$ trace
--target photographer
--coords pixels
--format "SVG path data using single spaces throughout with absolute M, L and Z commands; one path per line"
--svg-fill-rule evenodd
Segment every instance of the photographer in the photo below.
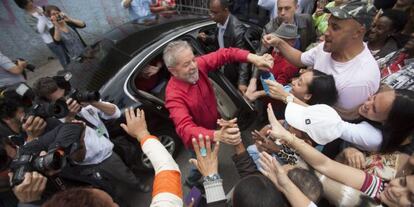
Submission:
M 52 5 L 45 6 L 45 13 L 48 18 L 53 22 L 54 27 L 49 30 L 55 42 L 62 42 L 67 51 L 68 56 L 72 60 L 79 60 L 86 46 L 86 45 L 77 31 L 76 28 L 83 28 L 87 25 L 83 21 L 70 17 L 65 14 L 56 6 Z
M 40 7 L 35 5 L 32 0 L 14 0 L 17 6 L 23 10 L 24 10 L 24 22 L 32 28 L 34 32 L 38 33 L 43 41 L 52 52 L 56 56 L 63 67 L 64 67 L 69 63 L 69 59 L 62 44 L 55 43 L 53 39 L 49 32 L 49 31 L 53 26 L 52 22 L 44 15 L 44 10 Z
M 45 119 L 41 117 L 31 115 L 26 117 L 25 109 L 30 107 L 24 103 L 28 101 L 22 99 L 28 99 L 31 101 L 29 97 L 21 97 L 14 91 L 21 85 L 28 86 L 24 84 L 19 84 L 17 85 L 13 85 L 6 88 L 1 91 L 0 102 L 0 137 L 12 139 L 16 145 L 22 145 L 26 142 L 33 140 L 56 127 L 61 124 L 57 119 L 53 118 L 49 118 Z M 32 93 L 29 91 L 25 92 L 28 93 Z
M 17 83 L 21 82 L 25 82 L 25 78 L 24 78 L 23 74 L 22 74 L 27 65 L 26 61 L 19 60 L 18 59 L 16 64 L 7 57 L 0 52 L 0 88 Z
M 141 183 L 113 150 L 113 144 L 110 139 L 108 131 L 102 119 L 106 120 L 119 118 L 122 114 L 116 105 L 106 102 L 99 101 L 99 94 L 87 92 L 87 93 L 64 87 L 60 81 L 58 81 L 59 77 L 52 78 L 50 77 L 40 78 L 34 85 L 34 88 L 38 96 L 49 101 L 54 101 L 65 97 L 65 93 L 68 96 L 67 103 L 70 113 L 64 120 L 66 122 L 77 119 L 83 121 L 87 126 L 85 132 L 85 144 L 87 149 L 84 161 L 77 163 L 80 165 L 97 165 L 102 175 L 110 181 L 112 186 L 116 189 L 116 194 L 123 200 L 128 199 L 127 195 L 123 195 L 117 190 L 122 188 L 127 185 L 129 188 L 146 192 L 150 191 L 150 186 Z M 57 81 L 60 83 L 59 87 Z
M 100 185 L 99 181 L 91 181 L 77 170 L 70 170 L 70 163 L 83 160 L 85 155 L 84 135 L 85 127 L 83 124 L 76 123 L 62 124 L 35 140 L 19 147 L 8 139 L 4 138 L 0 138 L 0 164 L 1 198 L 2 202 L 0 202 L 1 206 L 16 206 L 16 197 L 20 205 L 25 206 L 30 206 L 28 203 L 40 204 L 47 198 L 58 191 L 63 190 L 70 186 L 89 185 L 97 187 L 105 187 L 104 183 Z M 48 176 L 49 183 L 46 187 L 46 179 L 44 176 Z M 12 188 L 13 194 L 8 193 Z

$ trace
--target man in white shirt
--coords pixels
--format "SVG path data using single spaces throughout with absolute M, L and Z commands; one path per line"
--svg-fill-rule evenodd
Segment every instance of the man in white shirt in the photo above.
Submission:
M 126 186 L 131 189 L 134 189 L 146 192 L 149 191 L 150 186 L 142 184 L 139 180 L 124 163 L 120 157 L 113 150 L 114 144 L 111 142 L 108 131 L 102 119 L 107 120 L 119 118 L 121 113 L 118 107 L 112 103 L 100 101 L 79 102 L 71 98 L 67 98 L 67 102 L 69 113 L 62 121 L 67 122 L 71 122 L 76 119 L 84 122 L 86 125 L 84 143 L 85 141 L 86 153 L 84 160 L 77 164 L 82 165 L 96 165 L 104 177 L 108 178 L 109 182 L 116 188 L 115 193 L 124 200 L 126 195 L 119 194 L 125 190 L 118 190 L 124 188 Z M 68 94 L 65 89 L 58 85 L 56 79 L 49 77 L 39 78 L 34 85 L 34 89 L 38 96 L 46 100 L 53 101 L 63 98 Z
M 277 47 L 290 62 L 298 67 L 311 66 L 315 69 L 333 75 L 335 79 L 337 89 L 339 93 L 339 99 L 335 107 L 343 119 L 348 120 L 355 119 L 358 115 L 357 110 L 359 105 L 363 103 L 370 96 L 378 91 L 380 79 L 380 72 L 377 64 L 363 40 L 366 31 L 371 25 L 375 12 L 375 7 L 365 1 L 353 0 L 344 5 L 338 7 L 328 8 L 332 15 L 329 20 L 329 24 L 328 29 L 325 33 L 325 42 L 310 50 L 304 53 L 291 47 L 291 46 L 279 38 L 272 35 L 266 35 L 263 40 L 265 45 Z
M 53 27 L 53 23 L 43 14 L 43 9 L 34 5 L 32 0 L 15 0 L 16 5 L 25 11 L 25 21 L 35 32 L 39 34 L 43 41 L 48 47 L 56 57 L 58 57 L 60 63 L 64 67 L 69 63 L 69 59 L 65 51 L 63 45 L 55 43 L 49 31 Z

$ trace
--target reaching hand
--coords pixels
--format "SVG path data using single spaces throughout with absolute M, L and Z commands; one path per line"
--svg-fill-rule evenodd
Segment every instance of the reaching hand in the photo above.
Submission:
M 284 90 L 283 85 L 275 81 L 269 80 L 265 80 L 265 81 L 268 85 L 269 89 L 269 93 L 270 97 L 276 100 L 285 101 L 287 96 L 290 94 L 285 91 Z
M 218 125 L 221 126 L 221 129 L 214 132 L 214 140 L 217 142 L 221 142 L 232 145 L 237 145 L 242 141 L 241 138 L 241 134 L 237 124 L 237 117 L 233 119 L 228 121 L 223 119 L 219 119 L 217 122 Z
M 271 154 L 274 153 L 276 153 L 280 151 L 280 147 L 274 143 L 274 141 L 266 137 L 268 135 L 264 134 L 264 135 L 259 132 L 259 131 L 256 130 L 252 132 L 252 139 L 254 140 L 257 147 L 259 151 L 260 152 L 264 151 Z
M 260 56 L 253 54 L 249 54 L 247 58 L 249 62 L 250 62 L 255 65 L 258 69 L 266 71 L 268 71 L 272 68 L 273 68 L 274 61 L 272 56 L 269 54 L 265 54 L 261 56 Z
M 20 203 L 29 203 L 31 202 L 40 200 L 42 194 L 45 189 L 47 181 L 47 178 L 35 171 L 30 173 L 27 172 L 24 179 L 22 183 L 14 187 L 13 190 L 14 193 L 18 199 Z M 10 173 L 8 177 L 12 178 L 12 173 Z
M 123 123 L 120 125 L 124 130 L 126 132 L 131 136 L 135 138 L 139 141 L 144 137 L 148 135 L 149 135 L 149 133 L 147 129 L 147 123 L 146 125 L 145 115 L 144 111 L 137 108 L 135 113 L 134 109 L 132 108 L 128 108 L 125 110 L 126 124 Z
M 274 157 L 270 156 L 268 153 L 264 152 L 263 151 L 260 155 L 259 163 L 260 163 L 261 168 L 259 169 L 261 173 L 272 181 L 279 190 L 283 192 L 292 182 L 287 175 L 287 173 Z
M 46 121 L 43 118 L 39 117 L 29 116 L 25 122 L 24 124 L 23 122 L 22 128 L 27 134 L 28 135 L 28 139 L 29 141 L 34 138 L 38 137 L 43 134 L 44 131 L 47 125 Z
M 65 122 L 71 122 L 73 120 L 77 113 L 79 113 L 81 111 L 82 107 L 75 99 L 69 98 L 66 101 L 67 107 L 68 105 L 69 112 L 65 120 L 67 121 Z
M 264 45 L 264 46 L 268 48 L 272 46 L 277 48 L 280 42 L 283 41 L 283 40 L 276 36 L 272 34 L 268 34 L 263 36 L 262 42 Z
M 290 134 L 280 123 L 276 118 L 273 111 L 271 104 L 269 102 L 268 106 L 267 111 L 269 122 L 271 126 L 271 130 L 270 132 L 271 136 L 275 138 L 279 138 L 283 140 L 288 142 L 288 143 L 292 141 L 292 137 L 289 136 Z
M 266 94 L 265 90 L 257 91 L 257 78 L 252 78 L 249 83 L 249 86 L 248 86 L 246 91 L 244 95 L 248 100 L 252 102 L 258 99 L 259 97 L 267 95 Z
M 359 169 L 364 169 L 365 167 L 365 154 L 355 148 L 351 147 L 347 147 L 349 148 L 344 149 L 343 153 L 344 153 L 345 160 L 346 160 L 349 166 Z
M 200 133 L 199 138 L 199 142 L 198 144 L 196 138 L 193 138 L 192 141 L 193 147 L 196 154 L 197 161 L 196 159 L 191 159 L 189 160 L 199 171 L 203 176 L 207 176 L 218 173 L 218 161 L 219 143 L 221 142 L 216 142 L 213 151 L 210 139 L 207 135 L 204 140 L 203 137 Z

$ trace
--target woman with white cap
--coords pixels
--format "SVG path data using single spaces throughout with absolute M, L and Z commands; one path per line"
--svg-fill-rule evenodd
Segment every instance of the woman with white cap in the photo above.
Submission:
M 285 129 L 277 120 L 274 115 L 271 107 L 269 105 L 268 110 L 269 122 L 271 123 L 272 129 L 269 134 L 275 138 L 282 140 L 288 145 L 296 150 L 303 160 L 320 173 L 332 179 L 356 189 L 357 189 L 374 199 L 379 203 L 389 206 L 412 206 L 414 203 L 414 174 L 391 180 L 388 184 L 382 179 L 376 176 L 364 172 L 364 171 L 347 166 L 330 159 L 311 146 L 307 144 L 301 139 L 298 138 Z M 391 101 L 395 106 L 396 102 L 402 101 L 406 103 L 413 104 L 413 93 L 406 93 L 402 99 L 400 91 L 391 91 L 386 94 L 379 94 L 370 101 L 373 101 L 376 107 L 382 108 L 384 106 L 377 106 L 383 102 L 375 99 L 379 99 L 394 96 Z M 371 111 L 371 108 L 365 108 L 363 114 L 373 118 L 377 117 L 379 118 L 377 109 Z M 410 165 L 414 164 L 414 155 L 412 155 L 409 160 Z M 265 168 L 263 172 L 267 173 L 270 170 Z M 392 118 L 392 114 L 388 114 L 388 119 Z M 276 162 L 276 160 L 272 158 L 272 162 Z M 403 116 L 403 119 L 409 117 Z M 411 111 L 411 117 L 413 114 Z
M 285 101 L 288 105 L 285 114 L 286 121 L 292 126 L 307 133 L 315 142 L 322 145 L 330 142 L 337 138 L 341 138 L 356 145 L 360 150 L 373 151 L 390 152 L 395 151 L 398 147 L 410 134 L 414 128 L 414 91 L 397 89 L 397 90 L 380 91 L 372 96 L 359 107 L 358 112 L 362 119 L 360 123 L 354 124 L 343 121 L 332 107 L 324 105 L 315 105 L 307 107 L 308 105 L 290 93 L 285 92 L 280 84 L 273 81 L 266 81 L 269 86 L 270 96 L 275 99 Z M 319 123 L 304 124 L 299 126 L 299 114 L 303 122 L 312 117 Z M 321 132 L 324 136 L 319 136 Z M 298 113 L 299 110 L 304 113 Z

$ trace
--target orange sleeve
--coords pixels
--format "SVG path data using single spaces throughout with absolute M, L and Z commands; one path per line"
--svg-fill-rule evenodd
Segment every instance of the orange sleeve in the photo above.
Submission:
M 181 184 L 181 175 L 179 171 L 173 170 L 164 170 L 157 174 L 154 179 L 152 197 L 154 197 L 160 193 L 170 193 L 175 195 L 181 198 L 183 197 L 183 194 Z

